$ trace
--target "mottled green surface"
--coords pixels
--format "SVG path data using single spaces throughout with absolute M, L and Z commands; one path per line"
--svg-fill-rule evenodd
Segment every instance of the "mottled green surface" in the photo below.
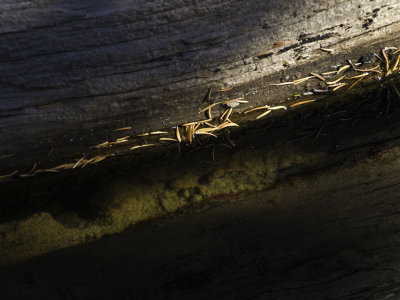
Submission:
M 193 168 L 189 165 L 181 166 L 175 170 L 171 180 L 170 165 L 159 168 L 154 167 L 147 171 L 147 177 L 154 180 L 145 182 L 138 182 L 135 177 L 131 180 L 127 177 L 110 182 L 107 186 L 101 186 L 93 199 L 89 199 L 102 216 L 92 219 L 84 219 L 72 212 L 66 214 L 61 218 L 65 220 L 64 224 L 55 218 L 48 212 L 39 212 L 31 215 L 24 219 L 0 225 L 1 238 L 0 263 L 7 264 L 48 252 L 55 249 L 72 246 L 99 238 L 107 234 L 117 233 L 138 222 L 161 216 L 167 213 L 173 213 L 181 208 L 211 200 L 216 197 L 225 197 L 244 192 L 263 190 L 270 187 L 275 183 L 278 170 L 296 166 L 300 167 L 315 164 L 324 155 L 320 153 L 301 153 L 288 150 L 284 153 L 275 152 L 271 150 L 248 150 L 234 155 L 219 165 L 209 164 L 203 168 Z
M 134 226 L 122 232 L 94 242 L 56 251 L 9 266 L 0 268 L 0 287 L 2 299 L 222 299 L 226 300 L 261 299 L 397 299 L 400 292 L 399 264 L 400 160 L 400 147 L 394 147 L 349 164 L 322 170 L 301 176 L 294 176 L 266 190 L 210 199 L 194 209 Z M 43 216 L 44 223 L 55 224 L 55 220 L 48 220 Z
M 349 167 L 368 162 L 368 158 L 385 149 L 392 149 L 387 157 L 373 158 L 385 168 L 397 167 L 399 157 L 397 148 L 400 144 L 398 129 L 400 125 L 399 99 L 392 88 L 397 82 L 391 79 L 385 85 L 373 84 L 372 89 L 363 94 L 357 88 L 341 97 L 329 97 L 320 99 L 311 105 L 297 108 L 286 112 L 277 112 L 258 122 L 253 122 L 231 131 L 231 138 L 237 146 L 229 149 L 223 135 L 216 140 L 212 138 L 200 145 L 187 146 L 181 145 L 180 151 L 174 144 L 158 152 L 152 149 L 109 159 L 95 166 L 3 185 L 1 207 L 4 212 L 0 229 L 0 264 L 10 264 L 54 250 L 92 241 L 107 235 L 117 233 L 135 224 L 193 208 L 212 205 L 223 199 L 227 202 L 241 194 L 270 189 L 280 183 L 320 171 L 345 165 Z M 368 176 L 368 169 L 359 168 L 359 176 Z

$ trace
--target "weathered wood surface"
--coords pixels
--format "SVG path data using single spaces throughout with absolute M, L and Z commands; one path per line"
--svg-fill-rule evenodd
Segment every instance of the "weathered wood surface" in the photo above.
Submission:
M 330 56 L 317 50 L 321 46 L 332 47 L 343 54 L 359 45 L 379 41 L 395 38 L 398 27 L 400 4 L 396 0 L 373 1 L 366 2 L 361 0 L 343 1 L 276 0 L 226 1 L 215 0 L 201 1 L 53 1 L 3 1 L 0 5 L 0 73 L 0 167 L 2 173 L 18 168 L 30 168 L 33 162 L 43 161 L 49 149 L 53 147 L 58 160 L 79 156 L 92 145 L 107 140 L 113 128 L 132 125 L 136 134 L 151 129 L 166 128 L 175 124 L 198 119 L 197 110 L 209 87 L 237 86 L 232 95 L 244 95 L 254 103 L 283 101 L 266 84 L 273 80 L 285 80 L 280 73 L 284 68 L 283 62 L 296 67 L 320 60 L 319 66 L 342 62 L 345 56 Z M 267 58 L 258 59 L 255 54 L 272 49 L 272 53 Z M 274 42 L 290 40 L 288 45 L 273 49 Z

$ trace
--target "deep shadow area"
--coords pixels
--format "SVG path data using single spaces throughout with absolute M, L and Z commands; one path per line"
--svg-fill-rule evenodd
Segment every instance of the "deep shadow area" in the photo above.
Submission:
M 399 271 L 399 255 L 398 247 L 400 224 L 398 214 L 400 210 L 399 194 L 400 190 L 398 168 L 387 168 L 387 161 L 379 157 L 376 164 L 361 163 L 356 167 L 325 172 L 301 178 L 293 178 L 288 182 L 268 191 L 253 193 L 237 197 L 233 203 L 220 202 L 207 205 L 193 214 L 178 215 L 139 225 L 122 233 L 88 244 L 54 252 L 28 261 L 1 269 L 1 281 L 2 299 L 282 299 L 383 299 L 394 299 L 398 293 Z M 364 171 L 370 173 L 356 177 Z
M 39 238 L 51 230 L 35 231 L 0 247 L 17 247 L 26 243 L 20 262 L 0 268 L 1 299 L 300 299 L 396 299 L 398 294 L 400 209 L 400 176 L 399 99 L 396 92 L 397 78 L 388 78 L 363 87 L 364 93 L 351 91 L 331 98 L 321 98 L 310 106 L 296 108 L 233 130 L 212 141 L 179 150 L 175 145 L 160 152 L 140 153 L 132 157 L 123 156 L 112 163 L 82 169 L 25 182 L 26 191 L 18 181 L 9 191 L 3 187 L 10 199 L 3 198 L 1 205 L 11 213 L 1 221 L 5 224 L 15 224 L 15 230 L 24 225 L 24 218 L 37 212 L 47 213 L 55 225 L 76 231 L 65 238 L 80 239 L 79 243 L 92 241 L 105 234 L 102 239 L 83 245 L 62 249 L 23 261 L 42 246 Z M 85 236 L 84 229 L 113 225 L 115 209 L 121 211 L 117 217 L 138 213 L 146 207 L 116 201 L 117 192 L 136 185 L 150 191 L 142 202 L 155 202 L 157 212 L 124 224 L 135 224 L 120 234 L 112 235 L 94 230 Z M 258 162 L 268 165 L 270 160 L 278 162 L 273 169 L 260 169 L 261 185 L 253 189 L 237 189 L 228 193 L 222 188 L 214 196 L 196 201 L 194 197 L 209 189 L 217 173 L 223 178 L 236 174 L 231 180 L 250 178 L 240 166 L 252 162 L 247 169 L 257 169 Z M 166 194 L 151 193 L 152 188 L 162 183 L 161 190 L 176 191 L 172 201 L 184 201 L 184 205 L 169 208 Z M 196 188 L 177 186 L 174 180 L 194 173 Z M 237 145 L 233 149 L 222 145 L 228 140 L 227 136 Z M 1 235 L 2 241 L 7 241 L 8 231 Z M 25 199 L 31 200 L 22 207 L 17 206 Z M 276 173 L 272 180 L 267 176 L 271 170 Z M 30 191 L 34 194 L 30 199 L 23 196 Z M 134 189 L 131 196 L 143 191 Z M 300 159 L 292 153 L 302 153 Z

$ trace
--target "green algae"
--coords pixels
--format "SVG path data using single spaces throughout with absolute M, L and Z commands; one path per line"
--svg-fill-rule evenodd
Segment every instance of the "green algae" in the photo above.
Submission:
M 98 239 L 106 235 L 118 233 L 137 223 L 172 213 L 194 204 L 204 204 L 217 201 L 227 202 L 236 200 L 228 195 L 233 195 L 272 188 L 277 184 L 279 172 L 292 168 L 303 168 L 318 164 L 327 157 L 325 152 L 306 152 L 293 148 L 286 148 L 280 151 L 264 150 L 249 150 L 238 152 L 218 164 L 210 164 L 200 167 L 184 164 L 174 166 L 174 172 L 169 171 L 172 166 L 167 165 L 157 169 L 153 166 L 141 175 L 144 180 L 137 180 L 137 174 L 130 179 L 125 176 L 110 182 L 107 186 L 100 188 L 97 194 L 91 200 L 95 208 L 101 212 L 96 218 L 86 220 L 72 211 L 63 217 L 71 223 L 61 222 L 59 217 L 55 218 L 51 213 L 45 211 L 33 214 L 19 221 L 4 223 L 0 226 L 0 264 L 4 265 L 13 263 L 55 250 L 88 242 Z M 374 176 L 383 168 L 389 171 L 400 167 L 400 147 L 379 152 L 372 158 L 366 158 L 350 166 L 341 167 L 337 174 L 346 170 L 357 173 Z M 275 205 L 279 205 L 279 199 L 284 191 L 278 188 L 273 190 L 276 197 L 273 201 Z
M 89 208 L 89 214 L 83 214 L 76 210 L 60 209 L 61 213 L 45 208 L 15 221 L 8 221 L 0 224 L 0 264 L 10 264 L 58 249 L 93 241 L 106 235 L 118 233 L 134 224 L 195 207 L 205 207 L 210 203 L 236 201 L 236 195 L 274 188 L 285 174 L 301 175 L 306 170 L 311 170 L 335 164 L 338 160 L 349 161 L 347 151 L 330 154 L 329 149 L 335 149 L 339 142 L 345 149 L 355 147 L 352 143 L 343 140 L 344 123 L 338 123 L 330 127 L 331 132 L 329 136 L 305 141 L 301 145 L 286 141 L 299 139 L 294 129 L 299 129 L 297 133 L 308 132 L 309 128 L 296 128 L 298 124 L 293 124 L 291 128 L 285 129 L 286 135 L 282 137 L 278 127 L 275 132 L 268 135 L 263 132 L 258 132 L 255 138 L 244 143 L 245 145 L 234 150 L 224 151 L 216 148 L 212 156 L 206 153 L 199 155 L 183 155 L 174 160 L 165 162 L 155 161 L 137 169 L 133 168 L 119 175 L 103 166 L 95 180 L 95 193 L 83 193 L 83 199 L 77 199 L 86 203 Z M 345 167 L 366 176 L 371 176 L 365 170 L 373 167 L 398 168 L 400 164 L 400 148 L 393 148 L 386 151 L 382 151 L 371 159 L 362 156 L 351 166 Z M 372 124 L 368 118 L 367 123 L 359 123 L 363 131 L 382 132 L 382 128 L 397 137 L 398 125 L 388 126 L 377 123 Z M 361 146 L 371 140 L 360 135 L 361 130 L 354 130 L 357 141 Z M 275 198 L 271 200 L 275 205 L 279 205 L 281 195 L 285 192 L 280 189 L 274 189 Z M 266 143 L 252 147 L 253 141 L 265 139 Z M 86 188 L 77 180 L 76 192 Z M 316 120 L 318 131 L 322 120 Z M 358 152 L 369 152 L 369 145 L 363 150 Z M 67 202 L 75 199 L 68 199 L 73 193 L 67 194 Z M 351 141 L 353 137 L 350 133 L 346 140 Z M 90 175 L 90 168 L 82 170 Z M 34 192 L 39 196 L 43 191 Z M 275 140 L 286 142 L 283 145 Z M 325 145 L 319 148 L 317 143 Z M 246 129 L 242 135 L 246 137 Z M 334 110 L 341 111 L 336 106 Z
M 186 207 L 211 201 L 218 197 L 225 197 L 229 201 L 228 195 L 233 195 L 241 193 L 262 190 L 273 186 L 276 182 L 279 170 L 296 166 L 300 167 L 316 163 L 324 157 L 324 153 L 304 153 L 293 150 L 278 152 L 271 150 L 254 150 L 248 149 L 224 158 L 220 163 L 197 166 L 186 164 L 165 165 L 160 167 L 150 166 L 141 174 L 143 180 L 137 180 L 138 175 L 130 177 L 117 178 L 100 187 L 98 191 L 89 201 L 92 208 L 97 211 L 97 217 L 90 219 L 81 217 L 74 212 L 65 213 L 62 217 L 54 217 L 51 213 L 43 211 L 32 215 L 22 220 L 0 224 L 0 264 L 8 264 L 49 252 L 56 249 L 68 247 L 95 240 L 103 236 L 120 232 L 134 224 L 164 215 L 173 213 Z

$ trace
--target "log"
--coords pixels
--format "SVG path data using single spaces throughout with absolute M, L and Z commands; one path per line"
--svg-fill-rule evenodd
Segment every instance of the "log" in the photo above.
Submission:
M 237 147 L 215 144 L 193 149 L 181 157 L 162 155 L 155 160 L 145 154 L 131 164 L 131 157 L 119 155 L 103 164 L 28 181 L 6 181 L 0 187 L 0 287 L 2 299 L 76 299 L 85 298 L 108 299 L 212 298 L 217 299 L 333 299 L 395 299 L 398 295 L 398 216 L 400 123 L 398 81 L 394 76 L 378 80 L 349 96 L 320 101 L 311 109 L 297 109 L 253 125 L 245 124 L 222 141 Z M 0 66 L 2 71 L 0 127 L 2 144 L 0 169 L 6 172 L 54 165 L 87 154 L 90 146 L 114 138 L 114 128 L 132 126 L 134 134 L 166 128 L 199 118 L 198 109 L 209 90 L 235 86 L 225 97 L 243 96 L 252 103 L 248 106 L 286 104 L 286 98 L 299 90 L 295 88 L 282 89 L 268 84 L 294 80 L 312 72 L 329 70 L 348 59 L 357 60 L 360 55 L 399 45 L 399 4 L 394 1 L 326 1 L 319 3 L 308 1 L 184 2 L 92 2 L 84 0 L 66 3 L 44 2 L 3 3 Z M 230 177 L 231 186 L 223 186 L 213 194 L 214 183 Z M 335 49 L 335 54 L 319 51 L 321 46 Z M 122 231 L 130 226 L 125 232 L 99 240 L 102 236 Z M 179 152 L 172 145 L 167 151 Z
M 281 103 L 285 98 L 277 90 L 267 85 L 272 82 L 280 82 L 317 69 L 329 68 L 342 62 L 350 56 L 355 59 L 364 54 L 398 40 L 399 1 L 391 0 L 365 2 L 361 0 L 341 1 L 330 0 L 317 2 L 308 0 L 260 1 L 173 1 L 95 1 L 81 0 L 65 3 L 58 1 L 29 1 L 21 2 L 7 1 L 2 3 L 0 38 L 0 116 L 0 174 L 6 174 L 18 169 L 20 173 L 31 169 L 34 162 L 48 167 L 67 162 L 88 153 L 89 147 L 114 138 L 114 128 L 132 126 L 131 135 L 172 126 L 199 119 L 198 109 L 210 88 L 215 90 L 235 86 L 227 97 L 243 96 L 254 105 Z M 320 47 L 335 48 L 337 55 L 330 55 L 319 50 Z

